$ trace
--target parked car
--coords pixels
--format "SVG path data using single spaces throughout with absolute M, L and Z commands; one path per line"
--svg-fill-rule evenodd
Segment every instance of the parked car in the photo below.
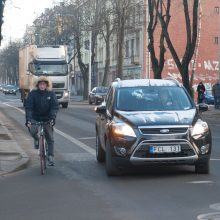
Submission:
M 105 98 L 108 90 L 108 87 L 94 87 L 90 93 L 89 92 L 89 96 L 88 98 L 89 104 L 95 103 L 96 105 L 102 102 L 102 100 L 103 102 Z
M 97 115 L 95 127 L 96 131 L 96 157 L 98 162 L 105 162 L 107 175 L 119 175 L 126 167 L 131 166 L 153 164 L 176 164 L 195 165 L 195 173 L 201 173 L 205 174 L 209 173 L 209 164 L 212 145 L 210 129 L 207 123 L 201 116 L 200 111 L 207 110 L 207 105 L 203 103 L 197 107 L 184 87 L 176 81 L 171 80 L 141 79 L 135 80 L 124 80 L 113 82 L 109 89 L 105 102 L 95 108 Z M 167 95 L 166 102 L 162 96 Z
M 212 90 L 206 90 L 205 93 L 205 98 L 204 102 L 207 104 L 215 105 L 214 104 L 214 96 L 212 94 Z
M 2 91 L 4 86 L 5 85 L 0 85 L 0 91 Z
M 16 86 L 14 85 L 7 85 L 3 88 L 3 92 L 6 96 L 8 94 L 12 94 L 16 95 L 17 91 L 18 91 Z

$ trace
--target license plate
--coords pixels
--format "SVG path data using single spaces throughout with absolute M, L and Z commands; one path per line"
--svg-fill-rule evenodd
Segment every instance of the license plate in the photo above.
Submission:
M 150 153 L 177 153 L 181 152 L 181 146 L 179 145 L 173 145 L 159 146 L 155 146 L 151 145 L 149 148 Z

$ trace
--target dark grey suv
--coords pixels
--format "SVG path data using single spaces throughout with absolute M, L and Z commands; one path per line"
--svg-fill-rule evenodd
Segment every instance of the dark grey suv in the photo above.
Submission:
M 113 82 L 109 89 L 105 102 L 95 108 L 97 114 L 96 127 L 96 155 L 98 162 L 106 162 L 106 171 L 108 175 L 118 175 L 129 165 L 164 164 L 180 164 L 195 165 L 195 173 L 208 173 L 211 150 L 211 133 L 208 125 L 203 119 L 198 111 L 207 110 L 206 106 L 196 107 L 194 103 L 184 87 L 174 80 L 157 80 L 140 79 L 136 80 L 124 80 Z

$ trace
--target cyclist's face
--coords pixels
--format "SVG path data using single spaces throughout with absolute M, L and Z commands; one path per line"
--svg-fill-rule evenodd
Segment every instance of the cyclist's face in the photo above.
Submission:
M 38 85 L 39 89 L 42 91 L 46 89 L 47 87 L 47 83 L 45 82 L 40 82 Z

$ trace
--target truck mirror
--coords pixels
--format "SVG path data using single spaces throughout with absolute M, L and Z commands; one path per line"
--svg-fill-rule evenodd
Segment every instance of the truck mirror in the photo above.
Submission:
M 33 63 L 29 63 L 28 66 L 28 72 L 27 70 L 28 74 L 33 73 Z

